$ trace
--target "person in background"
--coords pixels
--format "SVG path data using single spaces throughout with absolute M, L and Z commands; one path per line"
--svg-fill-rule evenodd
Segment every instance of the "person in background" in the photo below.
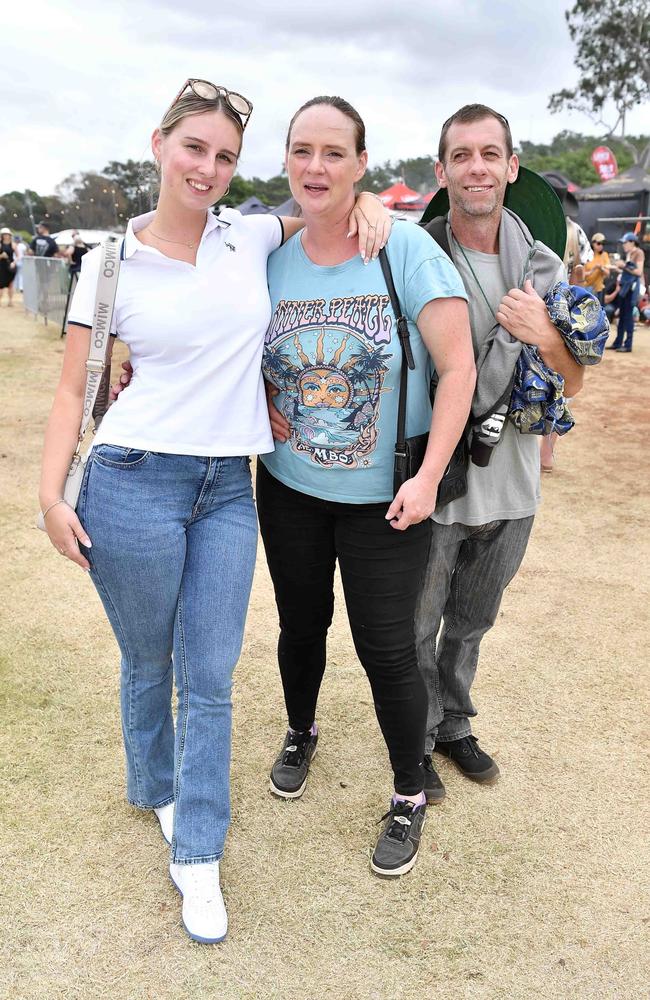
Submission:
M 84 255 L 88 252 L 88 248 L 78 233 L 73 237 L 73 242 L 66 252 L 66 256 L 69 262 L 69 271 L 71 277 L 80 273 L 81 267 L 81 262 Z
M 23 292 L 23 261 L 27 251 L 27 246 L 22 236 L 19 234 L 14 237 L 16 268 L 15 290 L 21 293 Z
M 609 274 L 610 264 L 609 254 L 604 249 L 605 235 L 599 232 L 592 236 L 591 244 L 593 252 L 593 258 L 585 264 L 585 275 L 584 284 L 596 295 L 602 306 L 604 303 L 604 294 L 605 280 Z
M 16 265 L 15 252 L 11 230 L 4 226 L 0 231 L 0 305 L 2 301 L 2 291 L 7 288 L 8 306 L 12 308 L 13 304 L 14 281 L 16 274 Z
M 616 265 L 620 272 L 619 279 L 617 301 L 619 312 L 619 316 L 616 339 L 606 349 L 621 352 L 632 352 L 634 325 L 634 310 L 638 302 L 645 259 L 645 255 L 638 245 L 638 236 L 631 231 L 624 234 L 621 239 L 624 256 Z
M 650 324 L 650 296 L 646 287 L 646 290 L 638 302 L 639 321 L 646 325 Z
M 618 307 L 618 294 L 620 279 L 620 272 L 617 270 L 613 271 L 611 270 L 604 282 L 603 295 L 603 304 L 606 315 L 611 325 L 615 317 Z
M 50 235 L 50 230 L 49 223 L 42 221 L 37 224 L 37 234 L 31 242 L 28 251 L 31 255 L 43 257 L 53 257 L 57 255 L 58 251 L 58 247 L 56 242 Z

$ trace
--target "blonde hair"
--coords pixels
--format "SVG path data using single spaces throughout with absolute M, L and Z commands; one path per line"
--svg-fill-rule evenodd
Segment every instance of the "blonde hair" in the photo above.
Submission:
M 234 123 L 243 139 L 243 125 L 240 117 L 225 101 L 221 95 L 211 100 L 200 98 L 191 93 L 182 97 L 167 110 L 159 126 L 159 131 L 163 137 L 168 137 L 178 124 L 187 117 L 208 112 L 219 111 Z

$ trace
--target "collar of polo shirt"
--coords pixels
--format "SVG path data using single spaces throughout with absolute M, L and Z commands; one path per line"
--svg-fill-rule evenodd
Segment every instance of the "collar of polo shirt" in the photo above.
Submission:
M 155 212 L 149 212 L 129 220 L 124 239 L 124 259 L 130 258 L 136 251 L 146 251 L 152 249 L 138 240 L 135 234 L 151 223 L 155 216 Z M 202 236 L 201 241 L 211 232 L 217 229 L 224 229 L 230 226 L 229 222 L 216 216 L 212 212 L 208 212 L 206 223 Z

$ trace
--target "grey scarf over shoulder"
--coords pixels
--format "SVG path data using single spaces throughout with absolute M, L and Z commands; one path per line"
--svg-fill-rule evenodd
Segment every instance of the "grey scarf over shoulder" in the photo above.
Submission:
M 563 265 L 557 255 L 545 245 L 534 239 L 521 219 L 504 206 L 499 229 L 499 256 L 502 273 L 508 289 L 522 288 L 526 280 L 530 279 L 537 293 L 543 298 L 556 282 L 566 276 Z M 514 338 L 500 324 L 496 324 L 483 344 L 476 360 L 477 372 L 477 384 L 472 403 L 472 423 L 480 423 L 497 408 L 506 395 L 510 395 L 516 364 L 523 344 Z M 452 257 L 455 263 L 455 245 L 448 222 L 447 226 Z

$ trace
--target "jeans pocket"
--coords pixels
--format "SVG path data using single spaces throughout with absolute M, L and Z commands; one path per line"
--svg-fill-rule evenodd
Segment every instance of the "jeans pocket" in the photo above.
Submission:
M 101 444 L 92 449 L 92 459 L 100 465 L 112 468 L 129 469 L 140 465 L 145 462 L 151 453 L 149 451 L 106 444 Z

